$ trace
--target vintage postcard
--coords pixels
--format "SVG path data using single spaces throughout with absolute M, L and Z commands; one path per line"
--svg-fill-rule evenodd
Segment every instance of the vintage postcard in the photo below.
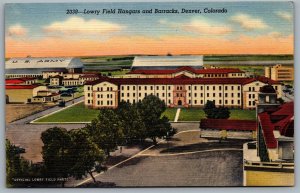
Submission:
M 33 187 L 51 188 L 64 187 L 98 188 L 105 187 L 138 187 L 265 186 L 294 186 L 294 11 L 292 2 L 172 2 L 74 3 L 11 3 L 5 5 L 5 70 L 6 124 L 6 184 L 8 188 Z

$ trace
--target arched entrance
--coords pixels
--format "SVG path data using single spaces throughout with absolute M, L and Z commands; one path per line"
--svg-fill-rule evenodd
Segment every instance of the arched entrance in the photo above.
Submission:
M 181 106 L 182 104 L 182 100 L 178 100 L 178 106 Z

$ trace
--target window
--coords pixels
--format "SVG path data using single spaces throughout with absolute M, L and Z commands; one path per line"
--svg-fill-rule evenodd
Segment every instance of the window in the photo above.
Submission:
M 147 90 L 147 86 L 144 86 L 144 90 Z
M 194 86 L 194 90 L 197 90 L 197 86 Z
M 87 103 L 90 104 L 90 100 L 88 100 Z
M 228 93 L 225 93 L 225 97 L 228 97 Z
M 194 100 L 194 104 L 197 104 L 197 100 Z
M 219 93 L 219 97 L 222 97 L 222 93 Z
M 270 101 L 270 100 L 269 96 L 266 96 L 266 103 L 269 103 Z
M 197 93 L 194 93 L 194 97 L 197 97 Z M 190 96 L 190 93 L 189 94 Z
M 159 97 L 159 93 L 156 93 L 156 96 Z
M 159 90 L 159 86 L 156 86 L 156 90 Z
M 100 105 L 100 101 L 97 101 L 97 104 Z
M 234 104 L 234 100 L 233 101 L 232 99 L 231 104 Z
M 251 101 L 250 100 L 248 104 L 249 104 L 250 107 L 251 105 Z
M 133 97 L 135 97 L 135 93 L 133 93 Z
M 240 100 L 237 100 L 237 103 L 240 104 Z
M 109 105 L 109 101 L 107 101 L 107 105 Z
M 153 90 L 153 86 L 152 87 L 151 85 L 150 90 Z
M 207 97 L 209 97 L 209 93 L 207 93 Z
M 127 86 L 127 90 L 130 90 L 130 88 L 131 87 Z
M 90 87 L 88 85 L 87 90 L 90 90 Z
M 141 97 L 141 93 L 139 93 L 139 97 Z
M 145 93 L 144 95 L 146 98 L 147 94 L 147 93 Z
M 234 90 L 234 86 L 231 86 L 231 90 Z
M 138 89 L 141 90 L 141 86 L 139 86 Z
M 191 90 L 191 86 L 188 86 L 188 89 Z
M 228 90 L 228 86 L 225 86 L 225 90 Z
M 240 93 L 237 93 L 237 96 L 240 97 Z
M 213 90 L 215 90 L 215 86 L 213 86 Z
M 219 104 L 222 104 L 222 100 L 219 100 Z
M 231 93 L 231 97 L 234 97 L 234 93 Z
M 171 102 L 171 100 L 168 100 L 169 105 Z
M 252 94 L 252 98 L 255 98 L 255 94 Z
M 203 97 L 203 93 L 202 92 L 200 96 Z
M 137 87 L 133 86 L 133 90 L 135 90 L 135 88 Z
M 168 86 L 168 89 L 171 90 L 171 86 Z M 164 87 L 163 85 L 163 89 L 164 91 Z
M 253 106 L 255 106 L 255 101 L 252 102 Z
M 228 104 L 228 102 L 229 101 L 225 100 L 225 104 Z
M 222 88 L 223 87 L 219 86 L 219 90 L 222 90 Z
M 209 86 L 207 86 L 207 90 L 209 90 Z
M 109 98 L 109 94 L 107 94 L 107 98 Z
M 88 93 L 88 97 L 90 97 L 90 93 Z
M 201 100 L 201 104 L 203 104 L 203 100 Z
M 213 97 L 215 97 L 215 93 L 213 93 Z
M 162 86 L 162 90 L 165 90 L 165 86 Z M 170 90 L 170 87 L 169 88 Z
M 248 98 L 251 98 L 252 95 L 250 93 Z
M 238 86 L 237 89 L 240 90 L 240 86 Z
M 131 96 L 130 95 L 130 93 L 127 93 L 127 97 Z
M 203 86 L 201 86 L 200 89 L 203 90 Z
M 171 97 L 171 93 L 168 93 L 168 96 Z

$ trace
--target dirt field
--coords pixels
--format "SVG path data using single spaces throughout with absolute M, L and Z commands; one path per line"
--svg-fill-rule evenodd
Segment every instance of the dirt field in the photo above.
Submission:
M 30 115 L 36 112 L 43 110 L 47 108 L 52 105 L 38 104 L 6 104 L 6 123 L 9 123 L 13 121 Z

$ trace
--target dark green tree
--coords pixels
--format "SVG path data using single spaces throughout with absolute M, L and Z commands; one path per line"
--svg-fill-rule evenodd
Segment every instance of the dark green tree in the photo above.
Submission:
M 13 178 L 20 177 L 28 177 L 29 172 L 30 168 L 29 162 L 20 156 L 20 155 L 22 152 L 19 148 L 12 144 L 10 142 L 7 138 L 6 140 L 6 181 L 7 187 L 14 187 L 16 184 L 17 183 L 13 181 Z
M 92 141 L 88 132 L 84 129 L 75 129 L 77 130 L 72 130 L 69 132 L 72 140 L 72 144 L 69 151 L 70 155 L 72 155 L 71 163 L 72 163 L 71 171 L 71 175 L 75 178 L 78 179 L 82 179 L 82 177 L 86 177 L 89 174 L 92 178 L 95 184 L 96 180 L 93 174 L 94 172 L 99 173 L 108 169 L 104 165 L 106 157 L 104 151 L 98 147 L 98 145 Z
M 48 177 L 55 177 L 68 178 L 70 175 L 70 170 L 72 166 L 71 157 L 69 150 L 72 144 L 71 141 L 71 137 L 66 129 L 62 128 L 55 127 L 47 130 L 42 133 L 41 138 L 44 144 L 42 148 L 42 152 L 45 168 L 46 174 L 47 172 Z M 62 182 L 62 187 L 64 187 L 64 185 L 65 181 Z
M 127 102 L 121 101 L 123 102 L 120 102 L 116 111 L 122 126 L 125 140 L 126 143 L 131 143 L 137 141 L 141 141 L 145 139 L 146 135 L 146 129 L 142 118 L 135 104 L 131 104 Z
M 109 157 L 111 151 L 115 149 L 116 149 L 119 144 L 122 144 L 124 137 L 122 126 L 120 119 L 115 111 L 111 109 L 101 109 L 97 118 L 93 120 L 92 120 L 91 124 L 87 124 L 86 129 L 94 142 L 98 145 L 98 147 L 104 150 Z
M 171 136 L 175 134 L 176 130 L 172 128 L 167 117 L 162 117 L 161 119 L 162 113 L 166 110 L 166 106 L 164 102 L 157 97 L 153 95 L 148 95 L 137 105 L 138 109 L 146 128 L 146 137 L 152 139 L 153 143 L 156 144 L 157 142 L 156 138 L 160 138 L 165 137 L 168 135 Z
M 204 109 L 203 109 L 205 113 L 207 118 L 214 119 L 228 119 L 230 116 L 230 112 L 228 108 L 226 107 L 216 107 L 214 102 L 208 100 L 206 104 L 205 105 Z

